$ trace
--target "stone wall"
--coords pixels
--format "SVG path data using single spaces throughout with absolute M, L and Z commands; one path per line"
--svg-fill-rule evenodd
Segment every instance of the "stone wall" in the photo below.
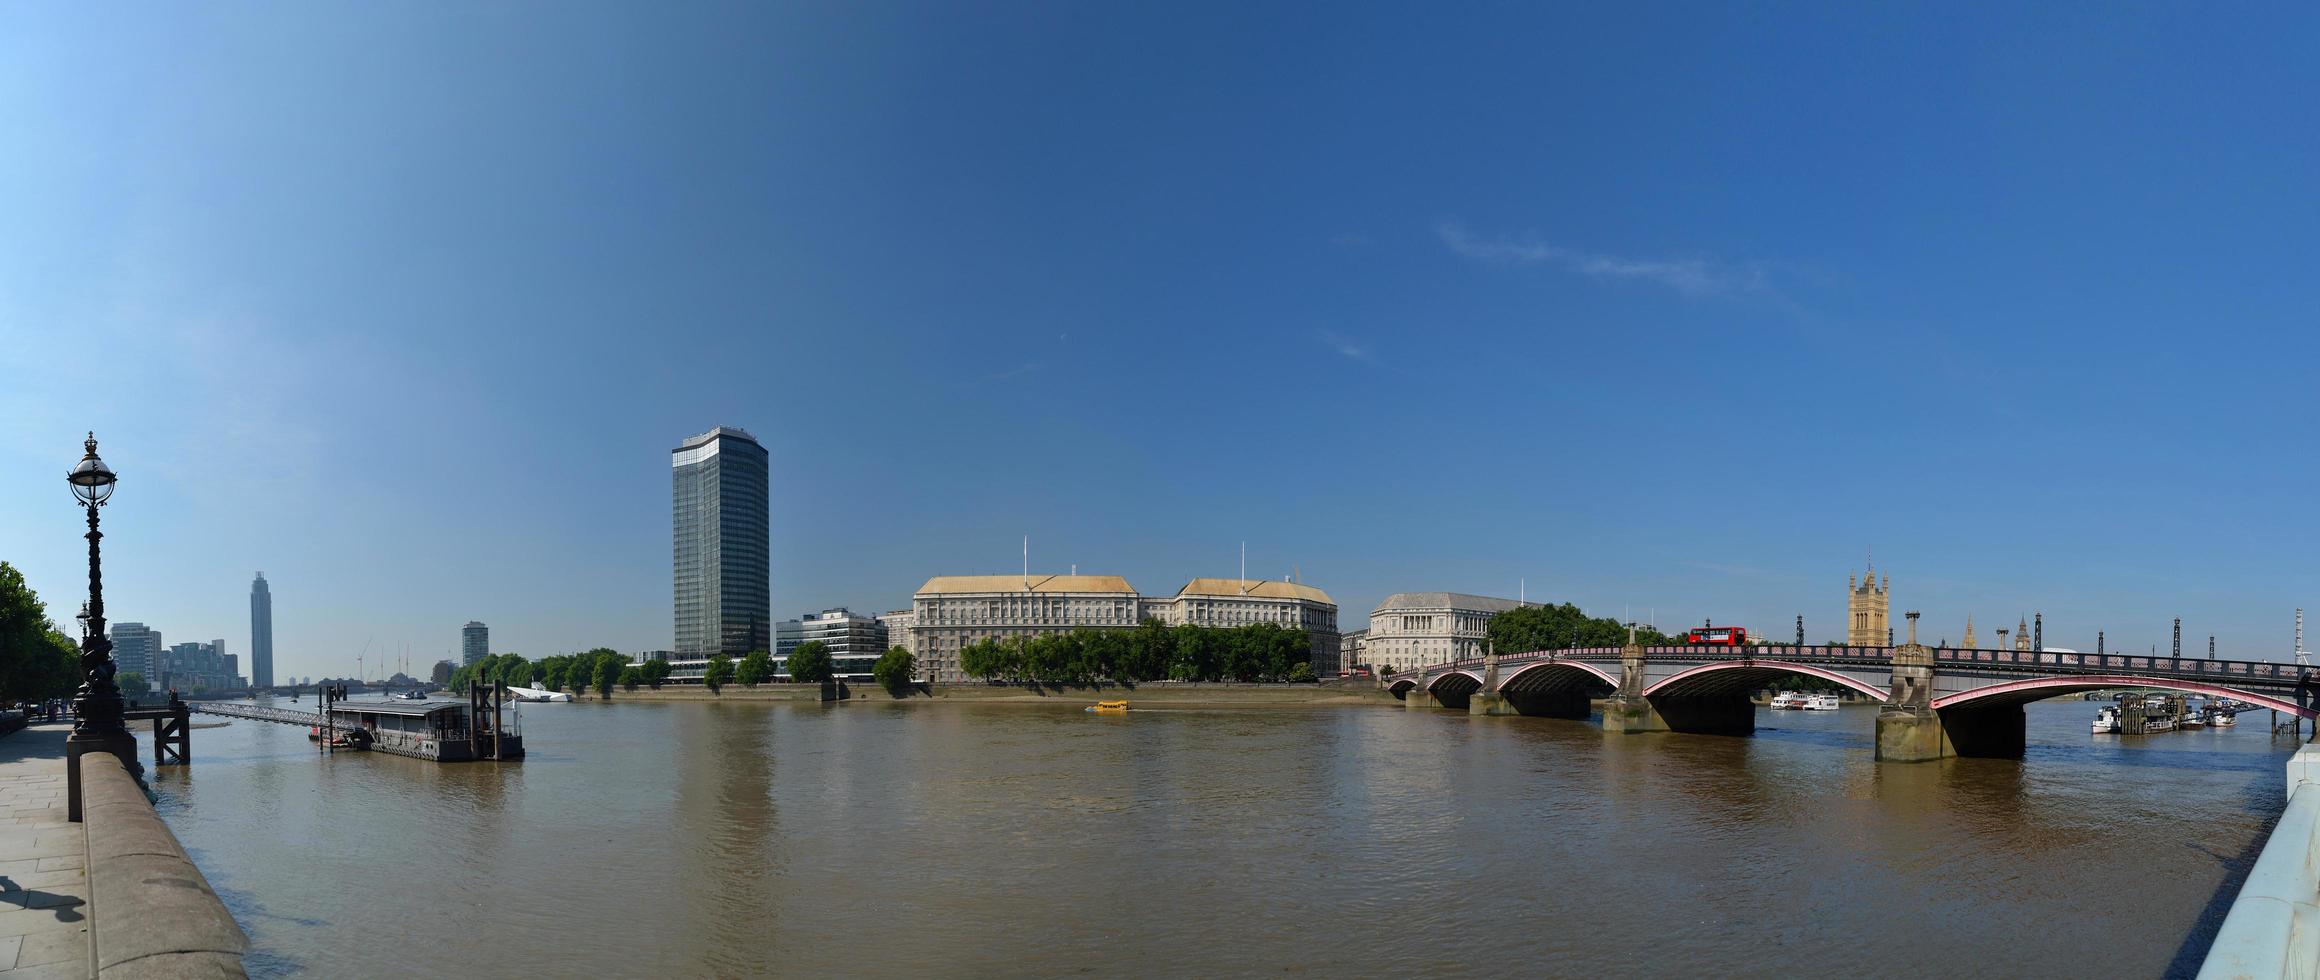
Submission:
M 243 959 L 250 946 L 244 933 L 156 812 L 144 792 L 114 755 L 98 752 L 81 757 L 93 958 L 97 976 L 106 980 L 140 978 L 245 978 Z

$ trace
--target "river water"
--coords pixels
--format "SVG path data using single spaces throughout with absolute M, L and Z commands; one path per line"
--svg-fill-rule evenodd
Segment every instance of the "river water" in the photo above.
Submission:
M 1761 713 L 1756 736 L 1605 735 L 1591 723 L 1371 707 L 1149 710 L 1095 717 L 1070 704 L 579 704 L 525 707 L 526 761 L 439 766 L 370 752 L 319 756 L 299 728 L 247 721 L 194 732 L 194 764 L 155 775 L 162 813 L 253 938 L 258 976 L 1179 975 L 1311 973 L 1317 975 L 2164 975 L 2193 971 L 2281 804 L 2281 764 L 2293 745 L 2252 712 L 2241 727 L 2130 738 L 2087 735 L 2093 703 L 2033 704 L 2027 759 L 1875 764 L 1871 710 Z

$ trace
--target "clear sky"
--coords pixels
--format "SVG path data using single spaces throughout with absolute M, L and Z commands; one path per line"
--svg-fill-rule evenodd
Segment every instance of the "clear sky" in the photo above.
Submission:
M 1335 596 L 1350 627 L 1392 591 L 1516 592 L 1679 625 L 1710 617 L 1786 637 L 1801 613 L 1813 641 L 1841 636 L 1844 579 L 1872 546 L 1901 609 L 1923 609 L 1930 641 L 2044 610 L 2050 645 L 2165 650 L 2170 617 L 2232 656 L 2285 657 L 2293 608 L 2320 604 L 2312 570 L 2320 147 L 2310 5 L 1670 5 L 294 4 L 8 6 L 0 19 L 0 548 L 67 621 L 84 592 L 81 526 L 62 479 L 89 428 L 124 479 L 105 520 L 110 614 L 247 655 L 251 573 L 273 582 L 279 674 L 345 672 L 364 649 L 443 658 L 469 618 L 489 622 L 499 652 L 670 646 L 668 450 L 715 424 L 746 426 L 772 450 L 774 609 L 896 609 L 928 575 L 1016 569 L 1024 533 L 1037 570 L 1118 573 L 1149 593 L 1207 574 L 1300 575 Z

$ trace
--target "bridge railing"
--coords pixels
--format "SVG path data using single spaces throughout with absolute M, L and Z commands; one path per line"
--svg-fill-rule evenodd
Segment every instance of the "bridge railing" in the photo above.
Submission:
M 2014 668 L 2046 673 L 2116 673 L 2276 684 L 2320 683 L 2320 670 L 2296 664 L 2267 661 L 2214 660 L 2167 656 L 1934 647 L 1935 664 L 1962 667 Z M 1891 663 L 1893 648 L 1773 644 L 1742 646 L 1682 645 L 1644 647 L 1647 659 L 1680 662 L 1717 662 L 1737 660 L 1796 661 L 1802 663 L 1882 666 Z M 1501 671 L 1546 660 L 1607 659 L 1619 657 L 1621 648 L 1574 648 L 1499 655 Z M 1460 670 L 1480 670 L 1484 659 L 1472 657 L 1386 675 L 1387 682 Z
M 2319 675 L 2304 665 L 2266 661 L 2213 660 L 2170 656 L 2069 653 L 2050 651 L 1993 650 L 1942 650 L 1936 650 L 1936 663 L 1981 666 L 2010 666 L 2057 672 L 2113 672 L 2239 680 L 2261 680 L 2294 684 Z
M 320 714 L 271 706 L 240 704 L 225 702 L 188 702 L 190 709 L 196 712 L 297 725 L 321 725 L 322 721 Z

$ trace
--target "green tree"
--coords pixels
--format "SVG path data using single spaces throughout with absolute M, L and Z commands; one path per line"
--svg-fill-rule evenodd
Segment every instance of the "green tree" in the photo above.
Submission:
M 656 658 L 648 661 L 641 668 L 646 682 L 652 689 L 658 690 L 671 674 L 673 668 L 668 660 Z
M 133 697 L 146 695 L 151 692 L 151 686 L 139 672 L 120 673 L 115 680 L 123 695 Z
M 644 678 L 644 672 L 640 666 L 631 665 L 623 668 L 619 676 L 619 682 L 623 689 L 629 691 L 634 691 Z
M 44 604 L 14 567 L 0 561 L 0 697 L 22 700 L 41 700 L 69 695 L 78 682 L 78 651 L 74 644 L 50 624 Z
M 596 660 L 594 673 L 596 685 L 602 697 L 609 700 L 627 662 L 620 655 L 607 653 Z
M 534 665 L 518 654 L 509 653 L 502 655 L 491 677 L 495 681 L 514 687 L 532 687 Z
M 763 650 L 754 650 L 745 655 L 738 664 L 735 675 L 735 680 L 745 687 L 752 688 L 771 679 L 774 674 L 770 654 Z
M 834 664 L 827 644 L 822 641 L 815 640 L 803 643 L 793 650 L 786 662 L 787 672 L 795 683 L 825 683 L 834 678 Z
M 430 674 L 430 683 L 437 687 L 446 687 L 450 686 L 455 669 L 454 665 L 448 660 L 441 660 L 436 662 Z
M 730 658 L 723 654 L 719 654 L 710 658 L 704 674 L 703 683 L 714 693 L 720 692 L 723 686 L 732 681 L 734 672 L 733 664 Z
M 1294 683 L 1311 683 L 1316 681 L 1316 676 L 1309 661 L 1301 661 L 1294 665 L 1287 677 L 1288 681 Z
M 1494 649 L 1502 655 L 1545 650 L 1616 647 L 1624 646 L 1628 637 L 1626 626 L 1609 617 L 1589 617 L 1574 604 L 1527 606 L 1499 613 L 1490 619 L 1487 632 Z M 1668 645 L 1680 642 L 1654 629 L 1638 629 L 1635 635 L 1637 642 L 1645 646 Z
M 1126 658 L 1117 677 L 1137 681 L 1156 680 L 1168 677 L 1175 655 L 1173 634 L 1167 626 L 1155 619 L 1148 619 L 1129 633 Z
M 896 646 L 880 656 L 873 665 L 872 672 L 874 680 L 892 694 L 899 696 L 905 692 L 911 683 L 915 668 L 915 657 L 905 648 Z

